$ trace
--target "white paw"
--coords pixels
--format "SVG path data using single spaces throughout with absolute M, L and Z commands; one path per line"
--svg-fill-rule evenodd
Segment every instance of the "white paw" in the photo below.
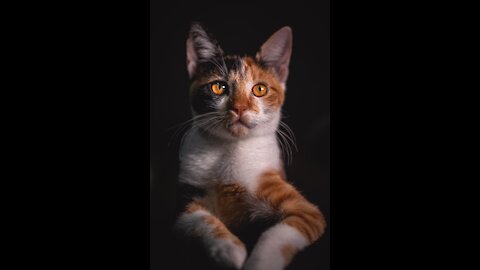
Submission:
M 285 261 L 282 255 L 275 248 L 271 248 L 265 252 L 260 252 L 254 249 L 248 260 L 244 263 L 243 270 L 283 270 L 286 265 Z
M 210 247 L 210 255 L 216 262 L 220 264 L 228 267 L 232 267 L 236 269 L 241 269 L 245 261 L 247 254 L 245 247 L 242 245 L 238 245 L 229 239 L 224 239 L 218 240 Z
M 280 270 L 284 269 L 284 265 L 281 258 L 264 258 L 262 262 L 262 260 L 247 260 L 247 261 L 242 269 L 245 270 Z

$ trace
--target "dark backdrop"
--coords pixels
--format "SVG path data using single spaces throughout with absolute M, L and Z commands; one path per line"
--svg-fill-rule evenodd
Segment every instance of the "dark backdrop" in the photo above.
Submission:
M 178 269 L 186 269 L 192 265 L 209 267 L 195 249 L 189 249 L 178 243 L 172 235 L 171 228 L 175 218 L 176 184 L 178 169 L 178 154 L 179 136 L 174 137 L 174 126 L 190 118 L 190 112 L 188 100 L 188 79 L 185 64 L 185 42 L 190 24 L 194 20 L 202 22 L 218 41 L 227 54 L 254 54 L 265 40 L 282 26 L 289 25 L 293 31 L 293 52 L 290 67 L 283 121 L 291 127 L 297 138 L 298 152 L 294 153 L 292 164 L 286 168 L 288 178 L 310 201 L 319 206 L 330 225 L 330 67 L 330 3 L 326 0 L 307 5 L 298 1 L 274 4 L 248 3 L 212 3 L 208 2 L 161 4 L 165 1 L 151 1 L 150 6 L 150 162 L 151 169 L 150 214 L 150 255 L 151 269 L 160 269 L 166 265 L 177 265 Z M 300 253 L 287 269 L 330 269 L 330 226 L 325 235 L 317 242 Z
M 330 27 L 328 2 L 317 2 L 315 8 L 297 1 L 277 6 L 241 3 L 236 6 L 218 6 L 199 1 L 198 6 L 176 2 L 179 7 L 167 8 L 152 3 L 150 34 L 148 24 L 149 2 L 137 1 L 127 4 L 97 3 L 92 4 L 63 3 L 61 10 L 45 4 L 19 6 L 17 19 L 9 25 L 6 35 L 13 34 L 6 46 L 15 60 L 8 69 L 17 74 L 20 87 L 5 92 L 3 105 L 12 105 L 5 115 L 6 161 L 3 195 L 9 196 L 4 213 L 10 216 L 4 224 L 15 241 L 10 241 L 8 259 L 37 267 L 43 263 L 51 268 L 71 269 L 73 265 L 87 269 L 94 265 L 110 269 L 143 269 L 150 237 L 152 269 L 209 269 L 196 253 L 174 242 L 169 229 L 173 220 L 177 169 L 177 146 L 166 147 L 171 134 L 165 128 L 189 117 L 186 99 L 186 74 L 184 66 L 184 41 L 190 20 L 204 21 L 223 44 L 227 52 L 253 52 L 267 36 L 284 24 L 293 26 L 295 41 L 286 107 L 289 117 L 285 119 L 297 134 L 300 151 L 287 171 L 290 179 L 324 212 L 330 225 L 325 236 L 294 259 L 290 269 L 330 269 L 329 250 L 332 245 L 335 268 L 346 269 L 352 265 L 369 269 L 385 269 L 392 265 L 408 268 L 413 264 L 464 269 L 469 254 L 457 239 L 465 239 L 465 217 L 473 216 L 466 206 L 473 205 L 464 184 L 457 184 L 471 159 L 462 158 L 457 149 L 471 149 L 460 144 L 469 138 L 461 128 L 473 126 L 464 109 L 472 108 L 458 89 L 466 77 L 457 59 L 472 59 L 462 55 L 468 42 L 461 42 L 465 21 L 472 17 L 451 5 L 437 5 L 433 11 L 431 5 L 386 3 L 332 1 Z M 151 63 L 151 158 L 147 162 L 148 142 L 148 59 Z M 149 164 L 154 173 L 151 185 L 151 236 L 148 235 L 148 183 L 144 182 Z M 149 35 L 152 43 L 151 57 L 147 52 Z M 447 226 L 439 226 L 439 221 L 450 221 Z M 334 218 L 330 214 L 331 200 L 334 208 Z M 332 107 L 328 109 L 329 87 Z M 329 165 L 330 144 L 333 162 Z M 334 242 L 329 240 L 334 229 Z M 329 144 L 329 133 L 334 135 Z

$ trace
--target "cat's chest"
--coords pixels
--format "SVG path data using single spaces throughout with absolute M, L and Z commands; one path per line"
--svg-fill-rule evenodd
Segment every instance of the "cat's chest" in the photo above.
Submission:
M 181 164 L 180 169 L 180 181 L 193 184 L 198 186 L 207 185 L 213 182 L 224 183 L 238 183 L 250 190 L 254 190 L 257 177 L 268 169 L 279 169 L 281 165 L 279 152 L 275 136 L 270 137 L 254 138 L 232 143 L 218 143 L 205 140 L 201 138 L 191 137 L 189 141 L 182 149 L 180 157 Z

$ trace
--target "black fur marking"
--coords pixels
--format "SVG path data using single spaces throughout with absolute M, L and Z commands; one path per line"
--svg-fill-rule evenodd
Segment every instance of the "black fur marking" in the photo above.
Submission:
M 216 62 L 211 62 L 213 61 L 207 62 L 199 63 L 196 74 L 195 75 L 192 79 L 193 80 L 191 81 L 199 79 L 198 78 L 208 77 L 212 77 L 213 75 L 222 77 L 225 80 L 227 80 L 228 72 L 224 66 L 225 65 L 221 62 L 224 60 L 216 60 Z
M 192 80 L 193 81 L 199 78 L 210 77 L 219 77 L 227 82 L 228 87 L 223 94 L 219 96 L 213 93 L 209 84 L 201 86 L 193 91 L 191 102 L 193 110 L 197 113 L 200 114 L 217 111 L 216 105 L 217 105 L 223 95 L 228 95 L 236 90 L 238 84 L 234 81 L 228 81 L 228 75 L 233 72 L 237 72 L 241 71 L 243 63 L 241 58 L 238 56 L 228 56 L 224 58 L 223 57 L 212 59 L 213 61 L 198 63 L 197 72 Z M 239 74 L 243 77 L 245 74 Z
M 224 59 L 228 72 L 235 72 L 240 70 L 242 65 L 242 61 L 240 57 L 236 56 L 228 56 L 230 57 L 225 57 Z
M 210 88 L 210 84 L 207 84 L 200 87 L 194 91 L 192 95 L 191 100 L 192 107 L 196 113 L 201 114 L 217 111 L 216 105 L 220 100 L 223 95 L 227 95 L 230 89 L 227 87 L 222 95 L 218 95 L 214 94 Z

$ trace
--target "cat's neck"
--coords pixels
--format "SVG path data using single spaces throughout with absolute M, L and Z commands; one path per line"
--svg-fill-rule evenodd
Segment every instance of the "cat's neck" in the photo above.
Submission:
M 196 151 L 220 151 L 249 152 L 253 153 L 258 152 L 262 152 L 279 153 L 279 148 L 276 135 L 275 133 L 268 133 L 255 136 L 248 136 L 244 138 L 233 139 L 228 139 L 215 136 L 197 128 L 193 128 L 186 137 L 181 147 L 181 153 Z
M 269 170 L 281 170 L 283 165 L 279 148 L 275 134 L 268 134 L 243 138 L 238 140 L 221 140 L 196 129 L 190 132 L 185 139 L 180 152 L 181 170 L 180 181 L 197 186 L 201 186 L 210 184 L 214 181 L 220 181 L 224 183 L 236 182 L 241 184 L 253 192 L 255 189 L 259 175 Z
M 195 136 L 197 136 L 203 140 L 203 141 L 224 146 L 232 146 L 249 144 L 254 142 L 261 141 L 271 141 L 276 142 L 276 133 L 272 132 L 263 134 L 248 135 L 244 137 L 227 137 L 209 133 L 201 129 L 197 128 L 194 132 Z

